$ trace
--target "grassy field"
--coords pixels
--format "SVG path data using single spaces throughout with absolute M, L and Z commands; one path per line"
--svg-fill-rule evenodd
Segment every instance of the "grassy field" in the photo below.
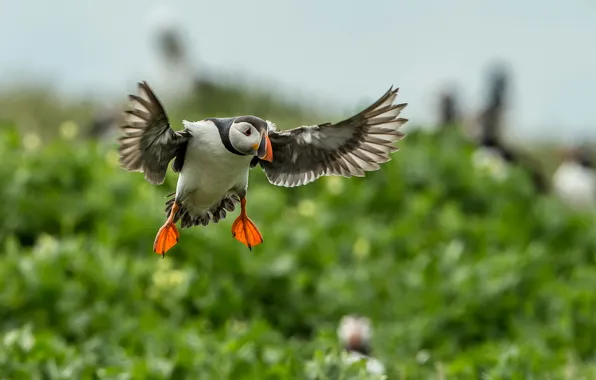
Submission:
M 121 171 L 114 144 L 78 140 L 74 133 L 59 134 L 43 145 L 9 118 L 0 125 L 0 212 L 0 279 L 0 379 L 368 379 L 361 365 L 343 366 L 335 331 L 340 317 L 348 313 L 363 313 L 374 322 L 373 355 L 386 364 L 389 379 L 596 379 L 594 351 L 596 344 L 596 229 L 593 216 L 570 212 L 551 196 L 536 196 L 526 175 L 515 167 L 502 183 L 471 165 L 472 146 L 456 134 L 409 133 L 391 162 L 364 178 L 325 178 L 302 188 L 287 189 L 269 185 L 260 169 L 252 170 L 247 212 L 263 234 L 265 243 L 249 251 L 231 237 L 232 216 L 217 224 L 182 231 L 180 243 L 163 259 L 151 252 L 152 241 L 164 218 L 164 196 L 174 190 L 176 177 L 171 172 L 163 186 L 153 187 L 140 174 Z M 204 114 L 241 113 L 265 102 L 261 97 L 224 93 L 203 108 L 187 104 L 171 110 L 171 119 L 200 117 Z M 308 120 L 302 111 L 269 99 L 266 107 L 248 112 L 275 119 L 281 128 Z

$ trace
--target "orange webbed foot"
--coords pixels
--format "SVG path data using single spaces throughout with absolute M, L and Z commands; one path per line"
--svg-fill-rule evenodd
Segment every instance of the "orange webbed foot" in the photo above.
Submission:
M 232 233 L 234 238 L 239 241 L 245 245 L 251 250 L 255 246 L 263 242 L 263 238 L 261 234 L 255 224 L 245 215 L 241 214 L 234 222 L 232 226 Z
M 163 258 L 166 252 L 178 243 L 180 235 L 174 223 L 166 222 L 160 229 L 157 234 L 154 244 L 153 249 L 156 254 L 160 254 Z

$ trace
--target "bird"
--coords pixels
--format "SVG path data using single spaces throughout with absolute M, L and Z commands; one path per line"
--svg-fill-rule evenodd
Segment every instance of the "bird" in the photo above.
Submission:
M 163 184 L 169 164 L 173 159 L 171 170 L 178 174 L 176 190 L 167 197 L 165 212 L 167 219 L 156 235 L 152 251 L 163 256 L 179 241 L 180 234 L 175 224 L 179 221 L 182 229 L 219 222 L 240 203 L 240 214 L 232 224 L 232 236 L 250 249 L 263 242 L 263 236 L 246 212 L 249 171 L 259 165 L 270 184 L 283 187 L 295 187 L 308 184 L 323 176 L 364 177 L 366 172 L 378 170 L 382 164 L 390 160 L 390 154 L 400 149 L 394 144 L 406 136 L 398 129 L 409 120 L 398 116 L 408 103 L 394 104 L 399 89 L 392 86 L 375 102 L 358 114 L 337 123 L 326 122 L 318 125 L 302 126 L 286 130 L 277 130 L 276 123 L 251 115 L 220 118 L 212 117 L 193 122 L 182 120 L 183 130 L 173 130 L 163 105 L 146 81 L 138 82 L 137 94 L 129 94 L 130 107 L 124 110 L 126 121 L 121 127 L 123 134 L 118 138 L 120 167 L 130 172 L 143 172 L 145 180 L 154 185 Z
M 341 344 L 348 353 L 347 365 L 362 360 L 366 360 L 366 368 L 369 373 L 379 375 L 385 374 L 385 367 L 380 361 L 370 356 L 371 350 L 372 327 L 369 319 L 365 317 L 354 314 L 342 316 L 337 330 L 337 334 Z
M 517 166 L 523 169 L 531 179 L 535 191 L 544 194 L 549 190 L 548 181 L 545 177 L 540 163 L 529 155 L 516 149 L 510 148 L 503 138 L 504 120 L 508 102 L 509 92 L 510 75 L 504 64 L 498 62 L 492 68 L 488 76 L 488 87 L 486 104 L 474 122 L 475 126 L 478 130 L 475 139 L 476 148 L 472 156 L 473 163 L 476 168 L 487 169 L 496 180 L 504 180 L 508 175 L 510 166 Z
M 566 149 L 564 153 L 564 159 L 554 172 L 552 179 L 554 191 L 561 200 L 573 208 L 578 209 L 593 210 L 596 205 L 596 171 L 594 163 L 588 155 L 585 149 L 578 147 Z
M 492 137 L 485 136 L 478 141 L 478 146 L 474 151 L 472 155 L 473 166 L 481 170 L 485 170 L 497 180 L 502 182 L 509 174 L 509 166 L 517 166 L 527 173 L 535 190 L 539 193 L 545 194 L 549 189 L 549 185 L 547 180 L 544 175 L 543 170 L 539 162 L 529 155 L 512 149 L 508 147 L 502 142 L 497 140 Z
M 506 108 L 506 102 L 508 91 L 509 74 L 503 65 L 497 64 L 491 70 L 488 76 L 488 85 L 486 104 L 474 120 L 475 127 L 477 128 L 475 141 L 477 147 L 472 156 L 473 163 L 477 167 L 488 170 L 496 179 L 501 180 L 506 179 L 508 172 L 507 167 L 509 163 L 513 163 L 517 161 L 514 152 L 506 147 L 502 140 L 503 119 Z
M 454 89 L 448 88 L 443 91 L 439 96 L 438 109 L 438 124 L 439 128 L 444 129 L 455 126 L 460 124 L 461 120 L 461 116 L 459 106 L 458 98 L 457 94 Z

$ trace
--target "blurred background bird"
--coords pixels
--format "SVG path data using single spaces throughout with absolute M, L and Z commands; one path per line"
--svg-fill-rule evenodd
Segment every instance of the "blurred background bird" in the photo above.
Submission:
M 589 211 L 593 211 L 596 204 L 596 171 L 593 160 L 585 146 L 578 146 L 565 149 L 563 156 L 563 160 L 556 170 L 553 176 L 553 186 L 556 193 L 561 200 L 570 206 L 579 210 Z
M 472 157 L 475 165 L 482 170 L 486 170 L 495 178 L 499 180 L 506 179 L 509 165 L 515 165 L 520 167 L 528 173 L 537 191 L 542 193 L 547 191 L 549 186 L 548 182 L 539 163 L 532 157 L 507 143 L 504 138 L 504 128 L 507 111 L 509 87 L 511 80 L 508 67 L 501 62 L 496 62 L 491 66 L 487 76 L 486 104 L 476 118 L 475 132 L 475 139 L 478 146 Z
M 385 366 L 379 361 L 371 356 L 372 347 L 371 346 L 371 341 L 373 333 L 371 322 L 368 318 L 353 314 L 355 315 L 347 315 L 341 318 L 337 331 L 338 338 L 341 344 L 348 353 L 348 363 L 351 363 L 362 360 L 366 361 L 366 369 L 372 374 L 381 375 L 385 373 Z

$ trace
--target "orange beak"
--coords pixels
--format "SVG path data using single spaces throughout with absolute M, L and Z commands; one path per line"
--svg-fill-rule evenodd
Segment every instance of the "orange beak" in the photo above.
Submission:
M 260 159 L 267 161 L 272 162 L 273 156 L 272 146 L 269 138 L 267 134 L 263 134 L 262 137 L 260 144 L 259 143 L 257 154 Z

